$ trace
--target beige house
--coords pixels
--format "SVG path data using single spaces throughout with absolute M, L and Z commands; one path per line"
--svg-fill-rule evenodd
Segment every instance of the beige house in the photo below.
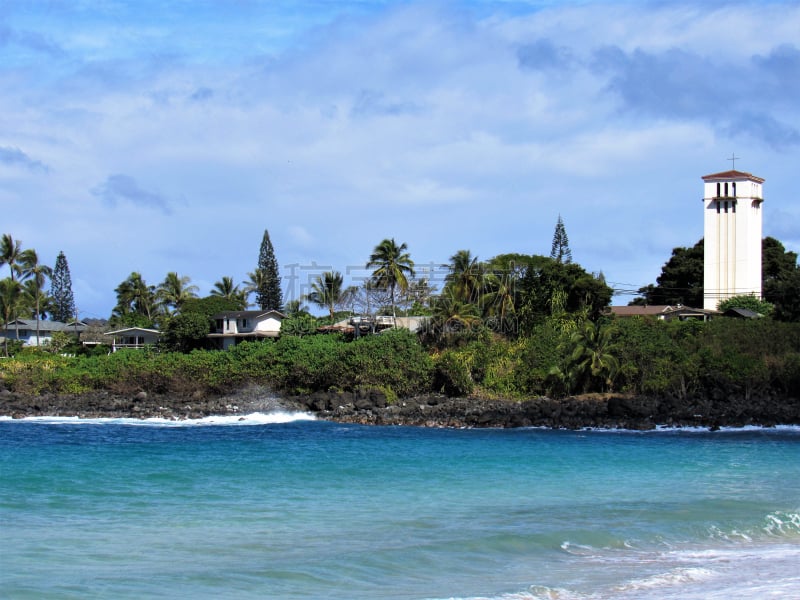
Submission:
M 112 353 L 120 349 L 139 349 L 156 344 L 161 336 L 160 332 L 154 329 L 135 327 L 131 327 L 118 330 L 107 332 L 102 335 L 112 337 Z
M 250 340 L 279 337 L 281 324 L 286 315 L 274 310 L 265 311 L 257 310 L 246 310 L 244 311 L 227 311 L 216 314 L 212 317 L 214 324 L 213 330 L 208 337 L 214 341 L 220 349 L 227 349 L 243 340 Z

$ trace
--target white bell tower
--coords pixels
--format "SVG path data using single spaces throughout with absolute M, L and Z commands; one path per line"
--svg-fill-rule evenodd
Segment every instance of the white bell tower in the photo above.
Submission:
M 762 290 L 762 205 L 763 201 L 762 186 L 765 180 L 745 172 L 731 170 L 702 177 L 704 184 L 704 309 L 715 310 L 720 301 L 737 295 L 753 295 L 760 299 Z

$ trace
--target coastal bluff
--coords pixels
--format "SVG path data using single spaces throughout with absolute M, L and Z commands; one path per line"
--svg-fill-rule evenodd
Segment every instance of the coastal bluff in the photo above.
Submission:
M 211 396 L 197 393 L 187 396 L 163 395 L 139 392 L 130 396 L 101 391 L 79 394 L 47 394 L 27 396 L 0 388 L 0 415 L 15 418 L 50 416 L 93 418 L 142 418 L 191 419 L 223 415 L 244 415 L 256 412 L 292 411 L 309 412 L 324 420 L 369 425 L 399 425 L 462 428 L 493 427 L 497 428 L 538 427 L 570 429 L 593 428 L 647 430 L 658 426 L 718 428 L 722 427 L 800 425 L 800 399 L 718 394 L 714 397 L 653 397 L 616 394 L 591 394 L 557 399 L 541 397 L 522 400 L 490 399 L 477 397 L 451 398 L 441 395 L 429 395 L 398 399 L 390 402 L 380 390 L 368 389 L 351 392 L 320 392 L 293 396 L 277 394 L 261 386 L 249 386 L 228 394 Z

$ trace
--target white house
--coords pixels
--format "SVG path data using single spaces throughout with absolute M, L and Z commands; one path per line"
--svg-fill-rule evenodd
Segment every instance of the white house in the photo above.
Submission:
M 226 349 L 243 340 L 250 340 L 279 337 L 281 324 L 286 315 L 274 310 L 265 311 L 257 310 L 246 310 L 244 311 L 226 311 L 213 315 L 214 329 L 208 336 L 217 343 L 219 348 Z
M 715 310 L 721 300 L 740 295 L 752 295 L 761 299 L 762 209 L 763 198 L 762 185 L 765 180 L 748 173 L 732 170 L 702 177 L 704 184 L 704 309 Z
M 65 332 L 69 334 L 80 335 L 87 327 L 83 322 L 77 322 L 68 324 L 59 321 L 39 320 L 38 325 L 38 337 L 37 334 L 37 321 L 34 319 L 26 319 L 19 318 L 10 321 L 7 327 L 3 332 L 3 336 L 10 341 L 19 339 L 18 340 L 22 341 L 24 346 L 43 346 L 49 344 L 52 338 L 54 332 Z
M 146 328 L 135 327 L 131 327 L 104 333 L 103 335 L 112 337 L 112 352 L 125 348 L 140 349 L 150 345 L 157 343 L 161 334 L 158 330 Z

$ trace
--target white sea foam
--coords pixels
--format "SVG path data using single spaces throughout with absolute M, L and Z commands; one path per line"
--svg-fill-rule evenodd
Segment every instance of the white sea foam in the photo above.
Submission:
M 182 419 L 148 418 L 143 419 L 127 418 L 92 418 L 43 416 L 27 417 L 19 419 L 12 419 L 8 417 L 0 417 L 4 421 L 11 421 L 48 424 L 116 424 L 138 426 L 175 427 L 210 426 L 221 426 L 280 424 L 301 421 L 315 421 L 316 417 L 309 413 L 276 411 L 265 413 L 258 412 L 244 415 L 209 416 L 197 419 Z
M 791 433 L 800 433 L 800 425 L 780 425 L 770 426 L 748 425 L 739 427 L 727 426 L 712 431 L 709 427 L 701 426 L 678 426 L 658 425 L 651 429 L 600 428 L 592 427 L 583 428 L 581 431 L 589 431 L 599 433 L 652 435 L 681 433 L 692 434 L 705 434 L 712 433 L 717 435 L 721 434 L 740 433 L 768 433 L 772 432 Z M 540 429 L 550 429 L 545 426 Z
M 697 567 L 679 567 L 666 572 L 639 579 L 635 579 L 626 583 L 616 587 L 614 591 L 624 592 L 669 587 L 707 581 L 715 577 L 719 577 L 719 573 L 707 568 Z

